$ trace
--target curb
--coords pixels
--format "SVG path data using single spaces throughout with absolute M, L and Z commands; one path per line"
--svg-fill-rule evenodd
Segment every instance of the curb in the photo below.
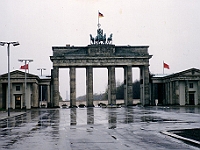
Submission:
M 200 146 L 200 142 L 195 140 L 183 137 L 169 132 L 165 131 L 161 131 L 161 133 L 172 137 L 177 139 L 181 140 L 195 144 Z

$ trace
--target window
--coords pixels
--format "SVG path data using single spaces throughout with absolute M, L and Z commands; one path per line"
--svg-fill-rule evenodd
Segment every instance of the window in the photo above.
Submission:
M 193 88 L 193 83 L 189 83 L 189 88 Z
M 20 91 L 20 86 L 16 86 L 16 91 Z

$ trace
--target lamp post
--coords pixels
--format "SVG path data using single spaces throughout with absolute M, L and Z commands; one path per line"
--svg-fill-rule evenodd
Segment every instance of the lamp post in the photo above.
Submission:
M 41 85 L 41 97 L 40 102 L 41 100 L 40 104 L 40 107 L 42 107 L 42 83 Z M 47 69 L 45 68 L 39 68 L 36 70 L 40 70 L 41 72 L 41 78 L 42 76 L 42 71 Z
M 16 46 L 20 45 L 19 42 L 0 42 L 0 45 L 3 46 L 6 44 L 7 44 L 7 48 L 8 58 L 8 116 L 10 116 L 10 44 L 14 45 L 12 46 Z
M 27 69 L 25 67 L 25 89 L 24 102 L 23 104 L 26 111 L 26 91 L 27 87 L 26 82 L 27 84 L 26 79 L 26 71 Z M 33 60 L 29 59 L 20 59 L 17 61 L 24 62 L 25 62 L 25 66 L 28 64 L 26 63 L 33 62 Z

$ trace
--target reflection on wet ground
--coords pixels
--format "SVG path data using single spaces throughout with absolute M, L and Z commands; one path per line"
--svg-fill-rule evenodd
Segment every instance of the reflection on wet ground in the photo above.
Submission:
M 160 117 L 154 116 L 142 116 L 141 119 L 142 122 L 176 122 L 179 120 L 169 119 L 165 119 Z
M 194 147 L 174 138 L 161 134 L 160 131 L 169 131 L 179 135 L 186 135 L 195 137 L 195 140 L 199 140 L 200 130 L 194 134 L 190 134 L 194 131 L 188 129 L 199 128 L 200 120 L 200 108 L 196 107 L 171 107 L 134 107 L 122 108 L 102 108 L 98 107 L 92 108 L 82 108 L 60 109 L 37 109 L 28 111 L 25 115 L 15 117 L 0 121 L 0 148 L 3 149 L 60 149 L 87 149 L 91 150 L 98 149 L 121 149 L 125 150 L 138 149 L 198 149 Z M 180 129 L 187 129 L 183 131 Z
M 24 114 L 19 116 L 13 117 L 8 119 L 0 120 L 0 128 L 15 127 L 17 127 L 23 123 L 26 123 L 26 118 L 25 120 L 26 114 Z

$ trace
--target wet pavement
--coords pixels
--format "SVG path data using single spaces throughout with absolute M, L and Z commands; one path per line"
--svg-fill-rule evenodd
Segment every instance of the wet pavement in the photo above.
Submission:
M 38 109 L 30 110 L 25 113 L 17 112 L 14 118 L 15 112 L 11 112 L 12 116 L 8 118 L 2 117 L 4 113 L 0 113 L 0 150 L 9 149 L 31 149 L 54 150 L 56 149 L 61 150 L 65 149 L 68 150 L 81 150 L 85 149 L 90 150 L 131 150 L 135 149 L 146 150 L 153 150 L 176 149 L 178 150 L 199 149 L 198 144 L 175 138 L 172 136 L 164 133 L 166 132 L 175 134 L 192 136 L 194 132 L 197 140 L 199 139 L 198 132 L 187 129 L 200 129 L 200 107 L 163 107 L 159 106 L 155 107 L 141 107 L 133 106 L 135 107 L 123 108 L 103 108 L 97 107 L 93 108 L 49 109 Z

